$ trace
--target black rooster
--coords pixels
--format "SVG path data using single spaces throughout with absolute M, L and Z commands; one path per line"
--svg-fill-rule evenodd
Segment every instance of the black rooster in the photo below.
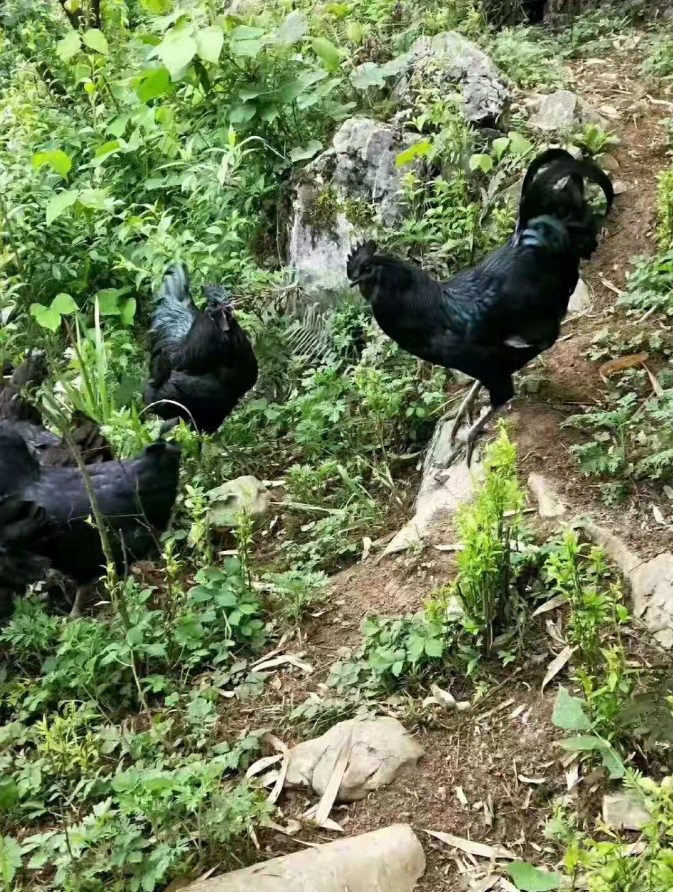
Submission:
M 205 287 L 206 304 L 203 312 L 196 307 L 190 295 L 188 273 L 184 266 L 174 264 L 169 268 L 157 297 L 159 303 L 152 320 L 153 344 L 151 374 L 144 395 L 146 405 L 166 420 L 181 418 L 194 424 L 199 431 L 210 433 L 215 432 L 241 399 L 256 384 L 258 373 L 257 362 L 250 340 L 235 318 L 232 303 L 223 288 L 213 285 Z
M 442 284 L 413 264 L 376 253 L 376 244 L 370 241 L 356 248 L 348 259 L 347 274 L 353 286 L 359 285 L 383 331 L 404 349 L 423 360 L 457 370 L 477 379 L 459 410 L 450 435 L 453 444 L 463 418 L 469 414 L 482 385 L 488 390 L 492 408 L 467 431 L 467 461 L 469 465 L 476 438 L 498 409 L 511 399 L 514 393 L 512 375 L 556 342 L 571 296 L 578 282 L 580 258 L 589 258 L 595 249 L 604 215 L 595 214 L 584 194 L 584 179 L 590 179 L 602 187 L 609 212 L 615 195 L 608 176 L 592 162 L 576 160 L 562 149 L 547 150 L 531 163 L 524 180 L 517 227 L 510 241 L 473 268 L 462 272 Z
M 52 567 L 76 581 L 78 589 L 72 615 L 78 615 L 87 587 L 102 575 L 105 559 L 98 531 L 89 521 L 93 513 L 82 473 L 76 468 L 43 468 L 31 453 L 22 436 L 11 423 L 0 423 L 0 586 L 11 583 L 12 568 L 25 562 L 26 572 L 30 574 L 31 560 L 37 567 L 36 558 L 46 558 Z M 114 558 L 119 573 L 129 565 L 148 556 L 157 544 L 157 536 L 167 528 L 177 495 L 180 455 L 179 448 L 160 440 L 146 448 L 138 458 L 123 462 L 111 461 L 91 466 L 88 470 L 98 506 L 106 522 Z
M 47 378 L 48 370 L 45 354 L 40 351 L 32 351 L 17 368 L 12 369 L 10 365 L 5 369 L 3 362 L 3 376 L 6 370 L 12 375 L 0 391 L 0 419 L 25 422 L 40 425 L 42 421 L 40 411 L 27 396 L 33 394 Z

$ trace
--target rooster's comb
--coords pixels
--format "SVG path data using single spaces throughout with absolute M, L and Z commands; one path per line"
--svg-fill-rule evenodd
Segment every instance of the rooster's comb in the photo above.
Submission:
M 355 247 L 347 259 L 347 274 L 350 279 L 357 278 L 361 265 L 369 260 L 375 255 L 377 247 L 376 243 L 372 240 L 368 240 Z

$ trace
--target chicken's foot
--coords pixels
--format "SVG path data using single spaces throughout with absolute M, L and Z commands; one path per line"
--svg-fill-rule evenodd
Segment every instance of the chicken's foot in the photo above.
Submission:
M 482 386 L 479 381 L 475 381 L 468 393 L 467 396 L 459 408 L 450 432 L 450 444 L 454 446 L 458 432 L 465 417 L 471 422 L 472 414 L 472 410 L 478 394 Z
M 466 459 L 466 465 L 470 467 L 475 444 L 486 424 L 491 420 L 498 410 L 491 407 L 469 430 L 464 441 L 459 442 L 450 455 L 448 459 L 442 468 L 442 472 L 446 472 L 461 454 L 467 446 Z

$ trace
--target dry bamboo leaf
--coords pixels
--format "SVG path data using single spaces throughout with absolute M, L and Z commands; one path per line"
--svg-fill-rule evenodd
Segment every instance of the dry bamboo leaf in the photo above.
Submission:
M 665 390 L 658 379 L 649 369 L 645 364 L 644 367 L 648 375 L 654 392 L 655 392 L 656 396 L 660 397 L 664 395 Z
M 467 797 L 461 785 L 456 788 L 456 796 L 460 803 L 466 808 L 469 804 Z
M 292 654 L 274 657 L 268 660 L 264 659 L 259 663 L 253 665 L 254 672 L 262 672 L 288 664 L 300 669 L 308 674 L 313 673 L 313 667 L 308 663 L 300 659 L 298 655 Z
M 610 360 L 602 364 L 599 369 L 599 375 L 604 381 L 611 375 L 625 370 L 643 365 L 649 357 L 649 354 L 645 352 L 629 355 Z
M 532 613 L 532 618 L 552 610 L 567 603 L 567 596 L 564 594 L 558 594 L 540 606 Z
M 528 777 L 522 774 L 518 774 L 518 778 L 521 782 L 534 785 L 540 785 L 546 783 L 546 778 L 536 778 Z
M 273 789 L 269 795 L 268 800 L 271 804 L 275 804 L 278 800 L 283 789 L 289 765 L 289 753 L 285 753 L 282 758 L 284 758 Z
M 424 832 L 438 839 L 442 842 L 467 854 L 492 859 L 503 859 L 516 860 L 518 856 L 499 845 L 493 846 L 483 843 L 475 842 L 471 840 L 451 834 L 425 829 Z
M 550 664 L 541 686 L 541 691 L 544 691 L 549 682 L 566 666 L 577 648 L 567 645 L 556 657 Z
M 270 756 L 262 757 L 251 765 L 246 772 L 245 778 L 249 779 L 264 771 L 265 769 L 282 760 L 282 755 L 277 754 Z
M 352 726 L 344 739 L 336 759 L 332 773 L 324 791 L 317 809 L 315 822 L 320 826 L 325 826 L 325 822 L 328 818 L 335 801 L 349 761 L 352 745 Z

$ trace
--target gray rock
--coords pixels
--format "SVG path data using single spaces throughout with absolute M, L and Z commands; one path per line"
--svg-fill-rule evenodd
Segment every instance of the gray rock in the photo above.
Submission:
M 264 10 L 264 4 L 263 0 L 232 0 L 226 10 L 226 14 L 235 15 L 244 18 L 258 15 Z
M 602 547 L 622 572 L 630 583 L 632 594 L 634 613 L 652 633 L 655 640 L 664 648 L 669 650 L 673 649 L 673 553 L 665 552 L 648 561 L 628 548 L 625 542 L 610 531 L 591 522 L 587 522 L 583 525 L 590 538 Z
M 403 771 L 414 767 L 425 752 L 409 735 L 399 721 L 391 717 L 378 717 L 371 720 L 361 721 L 357 719 L 340 722 L 319 738 L 303 742 L 290 751 L 286 782 L 288 786 L 312 788 L 319 796 L 323 794 L 332 774 L 338 755 L 345 740 L 350 735 L 350 754 L 348 764 L 337 797 L 338 801 L 349 802 L 365 798 L 370 792 L 390 783 Z
M 413 103 L 414 84 L 432 82 L 448 93 L 453 92 L 454 87 L 459 87 L 462 95 L 462 107 L 465 117 L 469 122 L 479 125 L 496 124 L 505 120 L 511 101 L 511 95 L 507 78 L 478 46 L 456 32 L 444 32 L 431 37 L 421 37 L 416 40 L 410 50 L 406 75 L 397 86 L 395 94 L 400 101 Z
M 476 483 L 482 475 L 482 469 L 478 459 L 478 445 L 475 452 L 471 469 L 467 467 L 463 457 L 459 457 L 447 470 L 443 470 L 453 450 L 449 440 L 453 419 L 446 419 L 437 425 L 424 462 L 423 474 L 415 506 L 415 515 L 395 536 L 385 549 L 382 556 L 398 553 L 415 546 L 422 545 L 454 517 L 461 504 L 472 500 Z
M 237 527 L 240 514 L 246 514 L 258 524 L 268 513 L 271 495 L 267 488 L 255 476 L 242 476 L 225 483 L 207 493 L 211 503 L 207 515 L 210 525 L 217 529 L 229 529 Z
M 588 311 L 591 307 L 591 293 L 588 286 L 584 280 L 580 279 L 579 280 L 575 290 L 571 296 L 569 301 L 568 308 L 568 313 L 579 313 Z
M 620 167 L 619 161 L 612 155 L 608 154 L 605 154 L 600 157 L 600 164 L 604 171 L 613 172 L 617 171 Z
M 539 129 L 548 132 L 563 132 L 589 123 L 602 125 L 605 129 L 609 129 L 610 125 L 593 107 L 578 95 L 567 90 L 561 90 L 542 98 L 536 114 L 531 118 L 530 123 Z
M 198 881 L 186 887 L 185 892 L 345 892 L 373 892 L 378 889 L 387 892 L 412 892 L 425 871 L 426 863 L 423 847 L 408 824 L 396 824 L 380 830 L 335 841 L 269 860 L 216 877 Z
M 289 243 L 289 264 L 296 272 L 298 284 L 310 299 L 329 307 L 347 289 L 346 260 L 354 244 L 364 231 L 352 209 L 358 204 L 369 211 L 370 206 L 375 219 L 387 226 L 394 226 L 403 217 L 398 195 L 404 170 L 396 167 L 397 154 L 420 138 L 402 133 L 400 129 L 363 117 L 355 117 L 344 122 L 335 135 L 332 147 L 309 164 L 302 172 L 294 190 Z
M 622 792 L 611 796 L 607 795 L 603 797 L 602 811 L 603 815 L 603 822 L 609 827 L 619 830 L 629 830 L 638 831 L 651 821 L 651 816 L 644 806 L 641 798 L 629 792 Z
M 538 510 L 541 517 L 548 518 L 562 517 L 567 511 L 567 506 L 558 495 L 549 480 L 540 474 L 530 473 L 527 483 L 529 488 L 537 500 L 538 504 Z

